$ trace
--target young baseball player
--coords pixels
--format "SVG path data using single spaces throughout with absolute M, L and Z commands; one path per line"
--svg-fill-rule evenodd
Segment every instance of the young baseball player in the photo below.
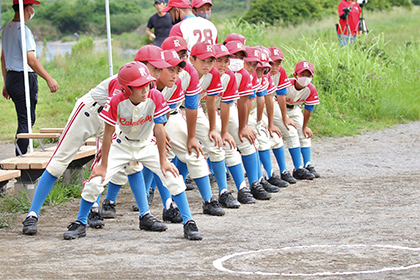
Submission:
M 250 75 L 244 68 L 244 58 L 248 56 L 244 45 L 239 41 L 229 41 L 226 45 L 229 51 L 234 57 L 230 59 L 229 69 L 235 74 L 235 78 L 238 88 L 238 93 L 240 97 L 237 101 L 237 107 L 233 106 L 231 108 L 231 116 L 238 116 L 230 118 L 229 127 L 229 132 L 234 139 L 238 149 L 241 154 L 243 164 L 246 171 L 249 183 L 253 197 L 260 200 L 267 200 L 271 198 L 271 196 L 263 187 L 260 183 L 258 175 L 258 170 L 260 165 L 257 150 L 258 142 L 256 138 L 256 133 L 254 129 L 248 125 L 248 106 L 249 96 L 253 94 L 252 84 Z M 252 201 L 247 198 L 250 191 L 243 187 L 238 193 L 238 200 L 242 203 L 241 198 L 244 197 L 245 201 Z
M 313 133 L 307 125 L 310 117 L 315 105 L 319 104 L 319 100 L 317 91 L 315 87 L 311 82 L 314 72 L 314 68 L 313 64 L 307 61 L 302 61 L 296 64 L 295 70 L 293 75 L 295 79 L 289 79 L 290 85 L 277 91 L 278 111 L 275 115 L 274 121 L 282 130 L 287 142 L 288 146 L 295 168 L 293 172 L 293 177 L 300 180 L 305 179 L 311 180 L 315 177 L 320 177 L 311 162 L 311 138 Z M 301 107 L 302 103 L 305 105 L 303 114 Z
M 211 0 L 192 0 L 192 6 L 194 15 L 195 15 L 198 17 L 205 18 L 203 19 L 209 20 L 211 16 L 211 10 L 213 5 Z
M 189 0 L 169 0 L 168 5 L 163 11 L 165 12 L 169 12 L 172 17 L 175 24 L 172 28 L 170 32 L 170 36 L 178 36 L 182 37 L 186 40 L 189 51 L 197 42 L 206 42 L 210 44 L 214 44 L 217 43 L 217 30 L 213 23 L 210 21 L 200 17 L 197 17 L 193 14 L 191 4 Z
M 166 130 L 171 140 L 171 152 L 168 153 L 170 159 L 177 157 L 177 166 L 181 174 L 185 177 L 189 172 L 197 186 L 203 199 L 203 213 L 218 216 L 223 216 L 225 212 L 216 199 L 212 195 L 209 177 L 209 169 L 200 144 L 196 137 L 198 113 L 199 109 L 199 93 L 202 91 L 198 74 L 196 69 L 188 63 L 180 75 L 182 87 L 185 93 L 185 100 L 171 105 L 172 109 L 166 126 Z M 188 49 L 185 40 L 181 37 L 174 36 L 166 38 L 161 47 L 166 50 L 175 50 L 185 61 L 187 58 L 186 52 Z M 181 110 L 181 104 L 184 104 Z M 193 149 L 196 153 L 192 153 Z
M 85 228 L 89 211 L 97 197 L 103 190 L 104 185 L 109 181 L 112 176 L 133 160 L 138 161 L 155 173 L 169 190 L 182 213 L 184 225 L 184 237 L 193 240 L 201 240 L 202 236 L 192 218 L 185 192 L 185 186 L 175 166 L 166 159 L 166 139 L 164 125 L 169 108 L 160 92 L 150 88 L 150 84 L 157 79 L 150 75 L 147 67 L 142 63 L 135 61 L 123 66 L 118 73 L 118 81 L 122 93 L 116 95 L 109 100 L 99 116 L 105 121 L 105 128 L 102 149 L 102 156 L 100 164 L 94 168 L 88 180 L 84 185 L 78 218 L 71 224 L 63 235 L 64 239 L 73 239 L 86 236 Z M 143 177 L 137 172 L 128 176 L 133 193 L 139 206 L 140 216 L 140 229 L 158 231 L 163 231 L 168 228 L 149 213 Z M 116 139 L 112 140 L 117 123 Z M 156 139 L 156 143 L 152 143 L 153 134 Z

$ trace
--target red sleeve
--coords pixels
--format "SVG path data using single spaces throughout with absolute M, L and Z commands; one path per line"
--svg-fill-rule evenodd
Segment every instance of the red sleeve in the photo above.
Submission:
M 305 104 L 308 105 L 316 105 L 320 103 L 319 100 L 318 94 L 316 89 L 314 85 L 312 83 L 308 85 L 308 87 L 311 91 L 308 97 L 305 101 Z
M 290 81 L 284 68 L 282 67 L 281 66 L 279 71 L 280 73 L 279 84 L 277 85 L 277 89 L 282 89 L 291 85 Z
M 154 119 L 155 118 L 157 118 L 169 112 L 170 109 L 169 108 L 162 94 L 162 93 L 157 90 L 153 89 L 151 89 L 149 93 L 149 97 L 154 101 L 155 105 Z
M 170 37 L 172 36 L 176 36 L 183 37 L 182 30 L 181 32 L 180 24 L 183 22 L 180 22 L 178 23 L 171 28 L 169 35 Z
M 242 69 L 237 73 L 241 74 L 241 79 L 240 83 L 238 87 L 238 92 L 240 96 L 245 96 L 252 95 L 253 93 L 252 84 L 251 79 L 249 73 L 244 69 Z
M 223 91 L 223 89 L 220 78 L 220 74 L 219 73 L 215 67 L 213 67 L 210 71 L 210 73 L 208 74 L 212 75 L 212 79 L 209 86 L 206 90 L 208 96 L 212 96 L 217 95 Z
M 168 106 L 169 105 L 175 104 L 184 100 L 185 98 L 184 92 L 183 92 L 181 80 L 180 81 L 179 77 L 174 86 L 176 87 L 175 91 L 172 95 L 167 102 Z
M 121 93 L 121 91 L 119 87 L 118 77 L 117 77 L 113 79 L 112 79 L 109 84 L 108 87 L 108 97 L 112 97 L 117 94 Z
M 255 71 L 252 76 L 252 90 L 256 92 L 260 87 L 261 83 L 260 81 L 259 83 L 256 73 L 256 71 Z
M 119 94 L 112 97 L 108 101 L 102 110 L 99 116 L 103 120 L 110 125 L 115 126 L 117 125 L 118 111 L 118 105 L 119 103 L 127 98 L 124 94 Z
M 228 69 L 226 73 L 228 76 L 229 74 L 229 81 L 225 91 L 223 93 L 221 100 L 223 102 L 227 102 L 238 99 L 239 97 L 238 91 L 238 87 L 236 81 L 235 74 L 234 76 L 233 72 Z
M 187 71 L 190 76 L 190 82 L 188 87 L 186 91 L 186 95 L 192 95 L 199 94 L 202 90 L 199 82 L 199 78 L 197 70 L 190 64 L 188 62 L 184 70 L 185 71 Z
M 270 74 L 267 74 L 267 78 L 268 86 L 267 90 L 269 94 L 275 93 L 277 89 L 277 87 L 271 77 Z

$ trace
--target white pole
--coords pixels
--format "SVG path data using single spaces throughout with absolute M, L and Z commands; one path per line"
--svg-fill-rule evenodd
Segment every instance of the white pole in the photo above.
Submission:
M 24 9 L 23 0 L 19 0 L 19 7 L 20 21 L 21 33 L 22 55 L 23 59 L 24 77 L 25 92 L 26 102 L 27 113 L 28 127 L 28 133 L 32 133 L 31 114 L 31 104 L 29 86 L 28 70 L 27 63 L 27 56 L 26 37 L 25 26 L 24 13 Z M 29 139 L 29 152 L 33 152 L 33 144 L 32 139 Z
M 105 0 L 106 16 L 107 34 L 108 45 L 108 49 L 109 67 L 109 71 L 111 77 L 113 74 L 112 52 L 111 37 L 111 28 L 110 19 L 109 4 L 109 0 Z

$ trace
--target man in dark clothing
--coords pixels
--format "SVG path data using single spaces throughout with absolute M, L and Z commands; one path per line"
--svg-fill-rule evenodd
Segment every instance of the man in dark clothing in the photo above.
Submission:
M 149 36 L 149 38 L 153 43 L 155 45 L 160 47 L 163 41 L 167 38 L 172 27 L 172 17 L 167 13 L 161 12 L 166 6 L 165 0 L 155 0 L 154 6 L 155 6 L 157 13 L 152 16 L 149 20 L 147 26 L 146 32 Z M 151 29 L 154 29 L 154 33 L 152 33 Z

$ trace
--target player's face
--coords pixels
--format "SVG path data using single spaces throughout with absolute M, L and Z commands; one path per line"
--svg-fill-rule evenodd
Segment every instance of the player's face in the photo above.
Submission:
M 164 69 L 163 69 L 161 74 L 159 80 L 163 85 L 171 89 L 179 77 L 179 75 L 182 71 L 182 68 L 178 66 L 174 66 L 176 67 L 172 67 Z
M 147 98 L 149 93 L 149 86 L 145 86 L 145 87 L 139 89 L 137 88 L 131 88 L 132 93 L 129 98 L 131 102 L 135 105 L 137 105 L 141 103 L 142 102 L 146 101 Z
M 188 57 L 188 54 L 187 50 L 181 50 L 177 52 L 180 58 L 181 59 L 185 61 L 187 61 Z
M 211 5 L 207 3 L 208 4 L 205 4 L 200 7 L 195 9 L 197 13 L 205 14 L 203 13 L 211 14 Z
M 152 76 L 157 79 L 159 79 L 160 75 L 161 75 L 162 69 L 160 68 L 158 68 L 149 63 L 146 64 L 146 65 L 149 70 L 149 71 L 151 75 Z
M 281 66 L 281 62 L 283 61 L 279 60 L 275 60 L 270 71 L 270 75 L 274 76 L 275 75 L 279 72 Z
M 258 62 L 251 62 L 245 61 L 244 63 L 244 67 L 249 73 L 251 75 L 255 72 L 257 68 Z
M 164 7 L 165 9 L 166 3 L 155 3 L 154 6 L 156 10 L 158 13 L 161 12 L 161 11 Z
M 312 78 L 313 76 L 309 70 L 304 70 L 304 71 L 296 75 L 297 74 L 294 74 L 296 78 L 299 77 L 305 77 Z
M 214 66 L 218 71 L 221 77 L 226 72 L 230 63 L 230 60 L 228 56 L 224 56 L 217 59 L 216 60 Z
M 263 74 L 264 75 L 266 68 L 264 67 L 262 68 L 257 68 L 256 70 L 256 74 L 259 79 L 262 78 Z
M 212 68 L 214 66 L 215 58 L 211 57 L 202 60 L 198 58 L 194 59 L 193 57 L 190 57 L 190 60 L 194 67 L 197 71 L 200 77 L 209 73 L 209 72 Z
M 245 56 L 245 54 L 241 51 L 239 52 L 238 52 L 234 54 L 234 58 L 238 59 L 242 59 L 243 60 Z

